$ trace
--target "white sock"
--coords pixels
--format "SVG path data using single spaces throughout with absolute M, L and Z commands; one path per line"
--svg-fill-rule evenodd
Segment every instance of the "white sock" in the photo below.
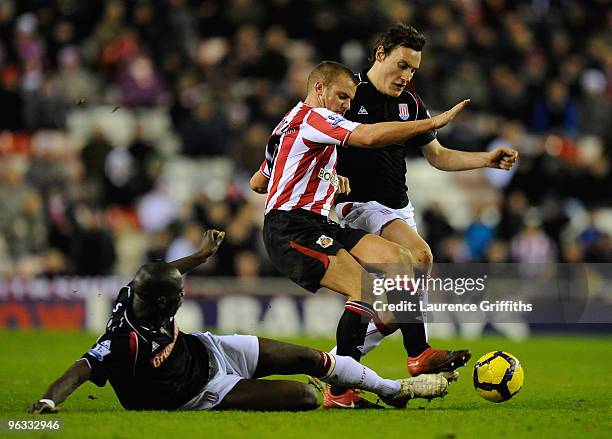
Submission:
M 373 350 L 381 343 L 385 336 L 378 331 L 375 324 L 371 321 L 368 326 L 362 352 L 362 355 L 365 355 Z M 337 347 L 336 346 L 329 352 L 332 354 L 336 354 Z
M 320 378 L 326 383 L 339 386 L 354 387 L 375 393 L 378 395 L 387 397 L 395 395 L 400 389 L 400 382 L 396 380 L 384 379 L 371 369 L 359 363 L 351 357 L 346 356 L 332 355 L 335 360 L 335 365 L 326 377 Z

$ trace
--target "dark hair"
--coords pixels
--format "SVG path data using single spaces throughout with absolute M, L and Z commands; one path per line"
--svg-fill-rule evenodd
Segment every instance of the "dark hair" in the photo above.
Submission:
M 181 286 L 181 276 L 179 271 L 174 267 L 168 263 L 164 262 L 153 262 L 142 265 L 136 274 L 132 283 L 132 287 L 135 293 L 141 298 L 146 301 L 151 300 L 155 300 L 157 297 L 164 296 L 177 292 L 178 293 Z
M 342 64 L 334 61 L 322 61 L 313 69 L 308 78 L 308 90 L 310 90 L 316 81 L 321 81 L 325 84 L 328 84 L 332 82 L 340 76 L 344 75 L 352 80 L 356 85 L 357 81 L 352 71 Z
M 379 47 L 382 46 L 385 54 L 390 54 L 397 46 L 407 47 L 419 52 L 422 50 L 426 42 L 425 36 L 412 26 L 402 24 L 398 24 L 390 28 L 378 38 L 373 48 L 371 56 L 371 62 L 375 62 L 376 53 Z

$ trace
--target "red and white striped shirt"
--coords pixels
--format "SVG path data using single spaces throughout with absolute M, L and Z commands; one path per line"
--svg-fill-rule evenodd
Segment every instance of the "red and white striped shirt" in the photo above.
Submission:
M 301 102 L 290 111 L 273 131 L 266 149 L 266 158 L 260 168 L 260 172 L 269 179 L 265 213 L 275 210 L 285 210 L 304 209 L 324 216 L 328 216 L 338 184 L 336 172 L 337 153 L 336 145 L 344 146 L 350 134 L 359 124 L 347 120 L 341 115 L 324 108 L 316 108 Z

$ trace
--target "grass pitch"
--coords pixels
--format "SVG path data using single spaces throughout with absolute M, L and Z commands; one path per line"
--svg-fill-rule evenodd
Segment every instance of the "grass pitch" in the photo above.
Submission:
M 361 411 L 319 410 L 304 413 L 188 412 L 127 412 L 122 409 L 109 385 L 101 389 L 88 382 L 62 405 L 62 411 L 56 415 L 47 415 L 40 419 L 60 419 L 63 423 L 62 432 L 0 433 L 4 437 L 139 438 L 145 437 L 278 438 L 409 438 L 434 437 L 446 438 L 535 437 L 610 437 L 612 430 L 612 344 L 609 337 L 548 336 L 531 338 L 528 342 L 516 343 L 500 338 L 489 337 L 473 342 L 439 342 L 434 345 L 452 348 L 470 347 L 474 357 L 462 371 L 459 382 L 452 384 L 446 398 L 428 403 L 421 400 L 412 401 L 407 410 Z M 95 334 L 2 331 L 0 335 L 2 354 L 0 365 L 0 418 L 5 426 L 8 419 L 33 419 L 24 409 L 42 394 L 48 384 L 58 376 L 95 341 Z M 481 399 L 473 389 L 471 375 L 473 364 L 480 355 L 499 348 L 515 354 L 521 361 L 525 370 L 525 387 L 511 401 L 495 404 Z M 405 376 L 405 356 L 399 339 L 395 338 L 385 342 L 375 351 L 366 357 L 364 362 L 385 377 Z M 333 341 L 318 339 L 299 339 L 290 341 L 323 349 L 331 348 Z M 294 378 L 305 382 L 303 375 Z

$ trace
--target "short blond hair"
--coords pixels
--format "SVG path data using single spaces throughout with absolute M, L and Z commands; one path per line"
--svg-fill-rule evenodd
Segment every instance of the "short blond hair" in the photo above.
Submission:
M 311 90 L 315 83 L 320 81 L 324 84 L 328 85 L 343 76 L 350 78 L 357 85 L 357 81 L 352 71 L 342 64 L 334 61 L 323 61 L 316 66 L 309 75 L 308 80 L 308 90 Z

